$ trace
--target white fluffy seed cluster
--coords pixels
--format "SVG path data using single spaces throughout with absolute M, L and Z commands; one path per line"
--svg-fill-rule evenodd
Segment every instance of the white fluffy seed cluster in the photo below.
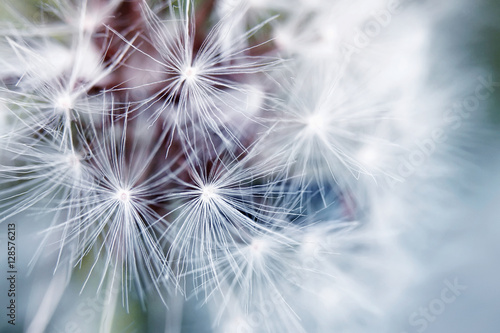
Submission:
M 179 1 L 55 0 L 44 6 L 44 16 L 37 24 L 17 14 L 0 27 L 0 221 L 4 222 L 34 210 L 50 220 L 43 230 L 39 255 L 57 258 L 54 270 L 80 271 L 74 267 L 90 262 L 87 281 L 97 274 L 99 281 L 119 285 L 125 297 L 132 291 L 145 302 L 155 293 L 167 304 L 176 292 L 198 296 L 213 318 L 215 332 L 339 332 L 369 324 L 406 284 L 387 272 L 395 266 L 411 275 L 414 265 L 393 237 L 393 226 L 385 221 L 395 207 L 383 209 L 381 204 L 409 176 L 401 170 L 401 161 L 430 128 L 440 126 L 441 108 L 448 96 L 430 94 L 428 86 L 428 63 L 432 21 L 424 6 L 410 0 L 374 0 Z

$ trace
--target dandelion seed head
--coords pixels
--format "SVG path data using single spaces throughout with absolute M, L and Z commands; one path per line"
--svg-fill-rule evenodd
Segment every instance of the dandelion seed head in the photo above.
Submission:
M 55 102 L 55 109 L 63 113 L 68 111 L 74 108 L 74 99 L 71 95 L 67 93 L 63 93 L 58 97 L 57 98 Z
M 326 119 L 319 114 L 312 114 L 305 119 L 306 129 L 309 134 L 317 134 L 324 133 L 326 126 L 327 122 Z
M 219 196 L 217 192 L 218 192 L 216 187 L 214 185 L 210 184 L 203 186 L 201 190 L 201 198 L 204 202 L 208 202 L 213 200 L 217 198 Z
M 190 83 L 196 81 L 198 73 L 198 71 L 197 67 L 193 66 L 187 66 L 182 72 L 182 80 L 187 82 Z
M 131 194 L 130 190 L 124 189 L 119 189 L 116 193 L 116 199 L 122 203 L 124 204 L 128 204 L 130 202 L 131 198 Z
M 315 0 L 280 0 L 218 0 L 205 6 L 195 1 L 157 1 L 165 4 L 149 8 L 146 1 L 52 0 L 50 7 L 61 22 L 45 22 L 39 29 L 29 21 L 3 29 L 6 38 L 0 42 L 2 84 L 0 88 L 0 222 L 29 209 L 43 207 L 55 216 L 48 232 L 61 232 L 60 257 L 73 267 L 95 255 L 91 270 L 102 274 L 100 288 L 109 277 L 109 287 L 122 284 L 122 304 L 128 307 L 127 292 L 132 289 L 144 303 L 149 290 L 156 289 L 160 295 L 176 287 L 189 299 L 191 291 L 205 293 L 204 305 L 220 294 L 215 322 L 227 332 L 312 332 L 344 327 L 346 315 L 362 319 L 365 327 L 372 312 L 385 304 L 372 290 L 395 279 L 389 266 L 410 262 L 391 238 L 409 214 L 406 202 L 426 208 L 405 195 L 405 186 L 386 194 L 384 176 L 396 180 L 398 152 L 434 127 L 431 111 L 439 113 L 441 88 L 431 97 L 420 96 L 427 81 L 428 26 L 417 16 L 412 24 L 403 17 L 392 20 L 381 0 L 360 2 Z M 102 325 L 112 321 L 115 303 L 103 309 Z M 173 298 L 173 320 L 183 299 Z M 351 221 L 361 215 L 362 228 L 353 228 Z M 434 164 L 428 164 L 411 179 L 415 181 Z M 60 300 L 45 296 L 55 307 Z M 430 115 L 414 114 L 423 107 Z M 407 28 L 397 32 L 399 21 Z M 221 11 L 217 18 L 211 10 Z

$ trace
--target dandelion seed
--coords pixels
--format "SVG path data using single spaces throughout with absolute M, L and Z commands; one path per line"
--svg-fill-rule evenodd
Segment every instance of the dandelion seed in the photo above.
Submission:
M 131 195 L 129 191 L 124 189 L 119 189 L 117 193 L 117 199 L 124 204 L 128 204 L 129 203 L 131 199 Z
M 321 199 L 326 207 L 331 204 L 325 189 L 337 189 L 336 199 L 343 197 L 348 201 L 350 193 L 355 193 L 358 206 L 363 194 L 358 192 L 359 178 L 365 176 L 375 182 L 384 177 L 397 179 L 392 168 L 383 161 L 388 153 L 393 154 L 397 149 L 387 138 L 384 132 L 384 126 L 393 111 L 390 107 L 381 105 L 373 106 L 364 102 L 347 102 L 346 88 L 350 83 L 343 81 L 344 70 L 326 65 L 323 73 L 317 73 L 314 82 L 305 77 L 296 79 L 296 85 L 292 87 L 288 104 L 277 107 L 284 112 L 265 139 L 260 143 L 263 154 L 269 153 L 269 147 L 273 153 L 280 152 L 285 159 L 282 163 L 287 166 L 284 174 L 297 176 L 292 186 L 301 190 L 306 203 L 311 192 L 307 189 L 317 185 L 320 189 Z M 368 158 L 367 149 L 378 149 L 380 163 L 376 163 Z M 324 80 L 320 86 L 317 85 L 317 80 Z M 353 201 L 346 204 L 355 205 Z
M 189 83 L 193 84 L 197 77 L 197 71 L 196 67 L 194 67 L 188 66 L 183 72 L 183 79 L 187 81 Z
M 176 218 L 172 220 L 171 225 L 164 236 L 170 243 L 168 258 L 175 263 L 179 276 L 193 269 L 210 270 L 211 263 L 217 260 L 218 252 L 231 246 L 246 232 L 264 232 L 267 225 L 285 223 L 276 215 L 282 210 L 288 211 L 286 207 L 273 206 L 266 203 L 267 200 L 278 199 L 282 192 L 278 184 L 270 180 L 274 188 L 264 185 L 254 185 L 255 182 L 263 181 L 274 173 L 273 169 L 256 161 L 254 166 L 251 162 L 253 158 L 251 153 L 239 160 L 235 159 L 229 155 L 221 155 L 215 159 L 215 164 L 209 168 L 205 165 L 208 161 L 204 159 L 189 159 L 188 169 L 191 177 L 190 183 L 180 179 L 175 180 L 186 189 L 178 190 L 164 196 L 164 200 L 176 202 L 176 207 L 170 214 L 176 214 Z
M 100 134 L 94 126 L 90 129 L 94 136 L 100 140 L 97 146 L 89 147 L 92 157 L 88 162 L 92 175 L 97 182 L 93 188 L 84 211 L 72 219 L 80 225 L 80 229 L 70 236 L 79 242 L 76 261 L 80 262 L 94 248 L 96 255 L 95 260 L 88 278 L 102 260 L 106 263 L 102 269 L 101 285 L 108 274 L 112 281 L 119 275 L 125 297 L 125 304 L 128 308 L 128 294 L 131 284 L 135 285 L 140 296 L 144 299 L 145 289 L 151 286 L 163 297 L 165 291 L 159 288 L 169 273 L 169 266 L 164 266 L 165 260 L 160 241 L 158 237 L 164 232 L 168 225 L 160 213 L 154 209 L 159 205 L 162 191 L 168 186 L 171 178 L 175 177 L 176 172 L 171 170 L 175 158 L 158 169 L 151 169 L 151 163 L 162 146 L 162 139 L 157 143 L 150 137 L 140 148 L 133 142 L 128 142 L 130 133 L 140 133 L 148 126 L 140 121 L 128 125 L 126 117 L 122 126 L 109 116 L 104 116 L 102 126 L 110 129 Z
M 201 189 L 201 196 L 203 201 L 207 202 L 212 200 L 216 200 L 218 196 L 217 191 L 217 189 L 212 185 L 208 184 Z
M 57 99 L 55 106 L 58 109 L 65 111 L 69 110 L 73 108 L 74 108 L 74 102 L 71 96 L 70 96 L 66 94 L 61 96 Z
M 267 330 L 275 332 L 300 332 L 304 331 L 294 312 L 282 295 L 293 286 L 288 274 L 301 269 L 294 264 L 294 257 L 296 253 L 293 248 L 294 242 L 290 239 L 275 235 L 270 229 L 268 233 L 264 232 L 254 235 L 246 233 L 240 243 L 231 244 L 229 253 L 221 252 L 212 264 L 213 274 L 210 278 L 204 277 L 199 289 L 208 292 L 210 297 L 218 297 L 213 294 L 213 289 L 222 294 L 221 307 L 218 311 L 217 320 L 221 320 L 225 314 L 231 313 L 238 309 L 240 314 L 231 314 L 230 318 L 242 318 L 235 323 L 241 328 L 245 325 L 258 331 Z M 258 305 L 270 306 L 273 310 L 272 316 L 262 316 L 259 322 L 251 324 L 245 319 L 250 319 L 254 313 L 260 314 L 261 309 Z M 278 317 L 280 325 L 275 324 Z
M 309 116 L 308 116 L 305 121 L 307 130 L 311 133 L 311 134 L 320 136 L 324 133 L 326 129 L 325 125 L 327 124 L 327 119 L 323 118 L 320 114 L 313 114 Z
M 198 50 L 194 50 L 195 25 L 190 1 L 186 1 L 179 9 L 179 15 L 171 8 L 171 18 L 175 23 L 170 27 L 163 23 L 148 6 L 142 6 L 154 46 L 160 55 L 159 60 L 133 46 L 137 51 L 142 53 L 153 62 L 160 65 L 160 72 L 167 77 L 163 80 L 155 83 L 162 83 L 164 87 L 150 98 L 144 101 L 144 105 L 152 101 L 163 99 L 161 108 L 154 112 L 153 121 L 157 120 L 166 108 L 172 107 L 174 113 L 173 126 L 182 133 L 182 138 L 187 141 L 196 140 L 196 137 L 203 137 L 209 148 L 215 144 L 210 137 L 213 132 L 229 146 L 240 143 L 232 132 L 232 125 L 223 122 L 226 113 L 240 113 L 240 118 L 249 117 L 240 111 L 240 100 L 233 97 L 231 90 L 247 94 L 249 86 L 239 80 L 233 80 L 237 76 L 246 76 L 262 73 L 280 62 L 270 57 L 248 55 L 250 48 L 240 45 L 245 41 L 267 22 L 265 22 L 238 37 L 238 40 L 230 50 L 223 50 L 221 42 L 233 23 L 234 18 L 227 17 L 219 22 L 208 35 Z M 191 123 L 197 123 L 197 128 L 190 127 Z

